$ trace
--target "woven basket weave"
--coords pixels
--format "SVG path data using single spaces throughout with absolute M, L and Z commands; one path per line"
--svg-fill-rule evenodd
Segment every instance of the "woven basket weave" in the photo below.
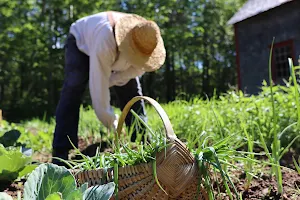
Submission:
M 206 192 L 202 186 L 199 188 L 199 171 L 193 155 L 189 151 L 184 143 L 179 140 L 174 133 L 171 123 L 167 115 L 160 105 L 154 100 L 148 97 L 142 96 L 138 96 L 129 101 L 123 110 L 119 120 L 115 141 L 118 152 L 119 144 L 118 139 L 120 135 L 124 121 L 132 105 L 139 100 L 146 100 L 154 107 L 160 116 L 164 124 L 166 132 L 166 136 L 170 144 L 165 152 L 163 151 L 156 154 L 156 165 L 157 175 L 160 185 L 164 188 L 165 192 L 158 186 L 153 176 L 153 170 L 152 163 L 145 163 L 132 166 L 118 167 L 118 199 L 154 199 L 158 200 L 169 199 L 182 199 L 187 200 L 191 199 L 207 200 L 208 197 Z M 105 183 L 113 181 L 113 167 L 108 169 L 103 169 L 84 171 L 74 174 L 79 184 L 87 183 L 91 186 Z M 110 198 L 115 200 L 115 197 Z

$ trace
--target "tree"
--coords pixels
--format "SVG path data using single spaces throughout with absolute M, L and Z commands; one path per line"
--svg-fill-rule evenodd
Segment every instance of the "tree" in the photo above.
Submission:
M 219 94 L 226 91 L 230 85 L 236 85 L 233 31 L 231 27 L 226 24 L 229 19 L 246 0 L 170 0 L 166 1 L 154 0 L 65 0 L 35 0 L 0 0 L 0 105 L 5 117 L 14 120 L 45 115 L 53 116 L 58 101 L 63 80 L 64 54 L 64 43 L 68 34 L 70 25 L 76 20 L 84 16 L 107 10 L 114 10 L 138 14 L 157 22 L 160 27 L 167 52 L 166 62 L 162 68 L 155 72 L 145 74 L 142 78 L 142 84 L 145 95 L 159 99 L 161 103 L 171 101 L 179 97 L 188 99 L 193 96 L 212 96 L 215 92 Z M 84 100 L 84 104 L 91 104 L 88 92 Z

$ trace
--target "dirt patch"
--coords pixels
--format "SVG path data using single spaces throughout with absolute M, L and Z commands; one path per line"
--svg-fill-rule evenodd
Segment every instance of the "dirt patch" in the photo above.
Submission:
M 98 147 L 101 153 L 102 152 L 112 152 L 112 149 L 110 148 L 108 143 L 104 141 L 99 140 L 101 139 L 96 140 L 92 137 L 85 138 L 79 137 L 78 142 L 78 148 L 82 154 L 90 156 L 94 156 L 97 150 Z M 51 162 L 52 158 L 51 152 L 34 152 L 32 160 L 39 163 L 46 163 Z M 80 156 L 75 157 L 75 152 L 73 149 L 70 153 L 69 158 L 72 159 L 76 159 L 80 157 L 81 158 Z
M 247 200 L 248 199 L 262 199 L 267 200 L 272 199 L 276 200 L 283 199 L 288 200 L 292 199 L 296 200 L 300 198 L 300 193 L 297 194 L 296 189 L 297 191 L 297 187 L 300 188 L 300 176 L 296 171 L 288 169 L 283 169 L 282 171 L 283 187 L 283 193 L 282 195 L 278 195 L 277 182 L 274 177 L 270 177 L 269 175 L 263 175 L 256 179 L 252 179 L 251 185 L 247 191 L 244 190 L 244 186 L 246 182 L 246 180 L 244 179 L 240 179 L 240 181 L 237 186 L 238 191 L 242 192 L 243 199 Z M 268 172 L 271 170 L 267 168 L 265 171 Z
M 50 153 L 48 152 L 34 152 L 32 160 L 35 162 L 44 163 L 52 162 L 51 161 L 52 157 Z
M 300 150 L 299 149 L 297 150 L 291 149 L 286 153 L 284 154 L 280 162 L 280 165 L 283 166 L 296 170 L 295 166 L 293 162 L 293 157 L 297 160 L 300 154 Z
M 105 141 L 101 141 L 101 139 L 96 140 L 92 137 L 87 137 L 89 138 L 79 138 L 78 144 L 78 148 L 82 154 L 88 156 L 92 157 L 95 156 L 97 151 L 104 152 L 113 152 L 113 149 L 109 147 L 111 146 Z M 82 159 L 82 156 L 78 155 L 76 155 L 75 151 L 72 151 L 70 154 L 70 159 Z
M 1 182 L 0 185 L 0 192 L 5 192 L 14 198 L 14 199 L 18 197 L 18 192 L 22 197 L 24 189 L 24 184 L 26 181 L 25 179 L 21 179 L 23 180 L 12 182 L 14 183 L 5 182 Z

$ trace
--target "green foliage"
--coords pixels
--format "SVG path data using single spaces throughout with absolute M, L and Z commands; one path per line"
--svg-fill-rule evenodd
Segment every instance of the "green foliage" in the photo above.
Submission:
M 0 169 L 0 181 L 4 181 L 2 182 L 9 181 L 13 181 L 17 178 L 26 175 L 31 172 L 34 168 L 34 166 L 27 165 L 31 162 L 31 157 L 27 156 L 22 153 L 20 148 L 13 148 L 15 147 L 5 148 L 1 143 L 0 145 L 0 164 L 1 162 Z
M 109 184 L 99 186 L 99 185 L 88 188 L 85 183 L 81 188 L 77 188 L 75 179 L 71 173 L 64 167 L 60 167 L 56 165 L 50 164 L 42 164 L 31 173 L 26 182 L 24 188 L 24 199 L 29 200 L 43 200 L 41 199 L 57 200 L 61 199 L 70 200 L 92 199 L 95 200 L 108 200 L 113 194 L 115 186 L 114 183 L 107 183 Z
M 163 106 L 169 116 L 176 134 L 182 139 L 186 141 L 190 150 L 198 149 L 199 150 L 213 148 L 216 142 L 229 137 L 225 144 L 226 148 L 217 154 L 220 162 L 224 164 L 221 168 L 226 172 L 226 166 L 232 167 L 231 163 L 237 163 L 241 162 L 247 167 L 244 167 L 248 181 L 246 189 L 249 185 L 253 176 L 253 172 L 257 156 L 265 153 L 269 159 L 267 162 L 261 161 L 262 165 L 271 165 L 274 171 L 279 169 L 278 176 L 278 186 L 282 184 L 280 177 L 280 159 L 290 148 L 299 149 L 299 129 L 296 125 L 298 120 L 297 105 L 294 92 L 294 87 L 288 81 L 286 86 L 273 86 L 271 91 L 270 87 L 265 83 L 260 94 L 256 96 L 248 96 L 241 93 L 229 92 L 221 96 L 212 98 L 209 101 L 196 98 L 188 102 L 186 101 L 178 100 Z M 162 124 L 158 118 L 149 118 L 149 125 L 158 129 L 162 129 Z M 265 152 L 255 153 L 253 150 L 261 147 Z M 275 116 L 277 120 L 274 124 L 274 116 L 272 108 L 277 111 Z M 148 114 L 152 117 L 154 111 L 149 108 Z M 277 145 L 277 150 L 273 144 L 275 141 Z M 275 153 L 277 157 L 274 157 Z
M 259 140 L 259 129 L 266 140 L 268 148 L 271 148 L 271 144 L 273 140 L 273 133 L 274 129 L 273 118 L 271 111 L 272 107 L 270 89 L 267 85 L 262 87 L 262 92 L 256 96 L 250 96 L 246 95 L 241 92 L 238 93 L 231 91 L 222 95 L 218 100 L 216 96 L 208 101 L 199 98 L 195 98 L 189 101 L 177 100 L 171 103 L 162 105 L 168 115 L 169 116 L 176 134 L 181 138 L 188 141 L 194 141 L 188 145 L 192 149 L 194 145 L 197 146 L 209 145 L 215 141 L 233 134 L 237 137 L 227 145 L 240 146 L 234 141 L 239 140 L 246 142 L 247 140 L 244 131 L 251 134 L 256 145 Z M 296 106 L 294 96 L 294 89 L 288 85 L 286 86 L 273 86 L 274 99 L 278 117 L 277 125 L 281 131 L 298 120 L 296 111 L 295 113 Z M 297 126 L 293 126 L 287 129 L 281 137 L 282 146 L 286 147 L 298 133 Z M 158 129 L 162 129 L 162 124 L 158 118 L 149 117 L 149 126 Z M 155 111 L 149 108 L 147 112 L 149 116 L 153 116 Z
M 88 188 L 84 193 L 83 195 L 83 199 L 88 200 L 107 200 L 111 198 L 114 192 L 115 188 L 115 184 L 112 182 L 104 185 L 100 185 Z
M 54 124 L 50 123 L 50 124 L 46 122 L 41 120 L 35 119 L 36 120 L 27 121 L 20 124 L 18 123 L 10 123 L 6 121 L 1 121 L 0 130 L 0 142 L 5 146 L 24 146 L 32 149 L 35 151 L 49 151 L 52 147 L 52 139 L 54 128 Z
M 221 164 L 220 160 L 222 159 L 222 155 L 221 157 L 219 152 L 219 154 L 216 152 L 220 150 L 222 151 L 227 150 L 223 148 L 228 140 L 224 138 L 224 140 L 219 142 L 219 145 L 217 145 L 216 150 L 213 146 L 206 148 L 202 149 L 199 153 L 200 148 L 196 151 L 198 154 L 195 156 L 197 161 L 198 161 L 198 165 L 201 173 L 204 177 L 206 180 L 206 187 L 211 194 L 208 195 L 211 197 L 213 196 L 211 186 L 208 184 L 212 182 L 211 181 L 208 176 L 205 176 L 205 174 L 208 173 L 204 171 L 208 171 L 208 168 L 204 166 L 208 164 L 210 165 L 214 168 L 218 170 L 218 171 L 221 175 L 227 193 L 231 200 L 232 199 L 233 199 L 232 193 L 229 187 L 228 183 L 228 181 L 230 185 L 234 190 L 235 195 L 238 197 L 238 194 L 236 189 L 228 174 L 224 169 L 224 168 Z M 227 149 L 228 153 L 229 152 L 231 151 Z M 212 199 L 214 198 L 209 198 Z
M 88 170 L 102 168 L 109 168 L 113 167 L 116 163 L 120 166 L 135 165 L 140 163 L 144 163 L 151 162 L 155 160 L 155 155 L 157 151 L 163 151 L 166 147 L 165 140 L 165 136 L 160 132 L 153 135 L 151 142 L 145 145 L 141 145 L 132 144 L 128 143 L 130 137 L 126 137 L 121 144 L 118 152 L 115 151 L 114 153 L 102 152 L 97 151 L 95 156 L 91 157 L 83 155 L 76 147 L 76 154 L 83 159 L 74 160 L 65 162 L 73 168 L 83 170 Z
M 15 146 L 17 144 L 17 140 L 19 139 L 21 133 L 19 131 L 15 130 L 11 130 L 6 132 L 0 137 L 0 142 L 4 147 Z
M 300 155 L 297 162 L 296 160 L 293 156 L 293 162 L 298 173 L 300 176 Z
M 161 104 L 170 119 L 177 136 L 186 143 L 188 147 L 198 160 L 199 167 L 205 171 L 206 167 L 205 163 L 209 163 L 215 169 L 215 173 L 220 173 L 229 197 L 236 195 L 232 189 L 231 180 L 230 168 L 236 168 L 235 163 L 242 163 L 246 165 L 244 169 L 250 182 L 253 176 L 252 172 L 257 162 L 256 157 L 265 154 L 269 157 L 269 161 L 260 161 L 259 164 L 276 166 L 272 160 L 272 144 L 274 140 L 275 126 L 277 130 L 276 138 L 280 143 L 279 160 L 286 151 L 291 147 L 295 149 L 299 149 L 299 140 L 293 140 L 298 137 L 299 129 L 296 125 L 298 120 L 297 105 L 295 98 L 295 86 L 291 84 L 293 82 L 287 82 L 285 86 L 272 86 L 273 96 L 269 87 L 264 81 L 261 93 L 255 96 L 249 96 L 239 92 L 230 91 L 218 97 L 216 96 L 208 100 L 204 100 L 200 98 L 194 98 L 189 101 L 179 100 L 166 104 Z M 148 119 L 148 126 L 151 127 L 152 136 L 157 136 L 157 138 L 153 137 L 150 144 L 144 145 L 138 145 L 132 148 L 132 144 L 128 143 L 129 138 L 120 138 L 121 145 L 119 153 L 110 154 L 98 151 L 95 157 L 87 157 L 79 161 L 70 161 L 71 165 L 78 169 L 112 168 L 116 163 L 120 166 L 137 164 L 143 162 L 151 162 L 155 161 L 153 156 L 159 146 L 159 151 L 163 151 L 165 147 L 162 122 L 152 107 L 147 107 Z M 95 134 L 99 127 L 99 123 L 92 109 L 82 109 L 82 117 L 80 125 L 80 130 L 82 135 Z M 48 127 L 53 125 L 33 120 L 23 124 L 18 124 L 19 129 L 21 127 L 25 130 L 29 130 L 32 125 L 37 132 L 49 131 Z M 211 182 L 208 175 L 203 174 L 205 181 L 204 183 L 208 189 Z M 273 104 L 276 111 L 277 123 L 274 125 L 274 116 L 272 110 Z M 256 147 L 262 147 L 264 152 L 255 153 Z M 4 122 L 2 128 L 10 125 L 6 122 Z M 209 195 L 213 197 L 214 193 Z
M 42 199 L 46 199 L 50 194 L 60 192 L 62 196 L 62 198 L 67 199 L 71 197 L 68 197 L 78 191 L 75 191 L 76 185 L 74 179 L 69 171 L 65 168 L 50 164 L 42 164 L 31 173 L 24 187 L 24 198 L 29 200 Z
M 86 108 L 85 108 L 82 106 L 81 105 L 80 112 L 79 129 L 78 131 L 80 136 L 84 138 L 90 136 L 88 137 L 92 136 L 94 139 L 98 139 L 100 138 L 103 140 L 112 139 L 110 138 L 114 136 L 112 135 L 107 135 L 107 128 L 97 121 L 94 119 L 97 118 L 97 117 L 94 111 L 91 106 L 89 106 Z M 114 109 L 116 110 L 116 112 L 117 114 L 119 110 L 118 109 Z
M 295 100 L 297 108 L 298 120 L 298 128 L 300 128 L 300 106 L 299 91 L 299 87 L 297 82 L 296 71 L 297 67 L 299 70 L 299 66 L 295 66 L 293 65 L 293 61 L 290 57 L 288 60 L 289 62 L 291 77 L 292 81 L 294 85 L 294 92 Z
M 61 193 L 57 193 L 59 192 L 55 193 L 54 193 L 47 196 L 46 200 L 62 200 L 62 196 Z
M 232 28 L 226 24 L 229 19 L 242 4 L 245 0 L 218 0 L 212 1 L 200 0 L 194 1 L 184 0 L 180 1 L 176 0 L 165 1 L 155 0 L 119 0 L 115 1 L 109 0 L 104 1 L 94 0 L 53 0 L 49 1 L 43 0 L 38 1 L 26 0 L 0 0 L 0 37 L 1 41 L 0 48 L 0 104 L 6 118 L 10 120 L 21 120 L 27 117 L 41 117 L 45 115 L 50 118 L 54 113 L 58 102 L 63 81 L 64 55 L 64 44 L 71 24 L 76 20 L 87 15 L 108 10 L 114 10 L 139 14 L 145 17 L 156 21 L 160 26 L 168 53 L 165 65 L 158 72 L 145 74 L 142 79 L 144 95 L 158 97 L 162 101 L 168 101 L 185 92 L 189 97 L 198 94 L 207 94 L 212 97 L 213 88 L 217 88 L 217 93 L 225 92 L 229 85 L 235 85 L 235 70 L 233 33 Z M 90 98 L 87 94 L 84 99 L 84 105 L 90 104 Z

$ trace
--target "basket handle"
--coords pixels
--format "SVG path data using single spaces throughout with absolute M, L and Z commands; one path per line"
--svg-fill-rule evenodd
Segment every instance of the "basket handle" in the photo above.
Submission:
M 158 113 L 164 124 L 165 129 L 166 133 L 166 137 L 172 142 L 177 138 L 175 134 L 174 133 L 171 123 L 166 113 L 163 109 L 158 102 L 151 98 L 146 96 L 136 96 L 129 101 L 124 108 L 119 119 L 116 133 L 115 134 L 116 144 L 119 151 L 119 143 L 118 139 L 120 136 L 123 125 L 126 117 L 129 111 L 133 104 L 140 100 L 145 100 L 151 104 L 155 109 Z

